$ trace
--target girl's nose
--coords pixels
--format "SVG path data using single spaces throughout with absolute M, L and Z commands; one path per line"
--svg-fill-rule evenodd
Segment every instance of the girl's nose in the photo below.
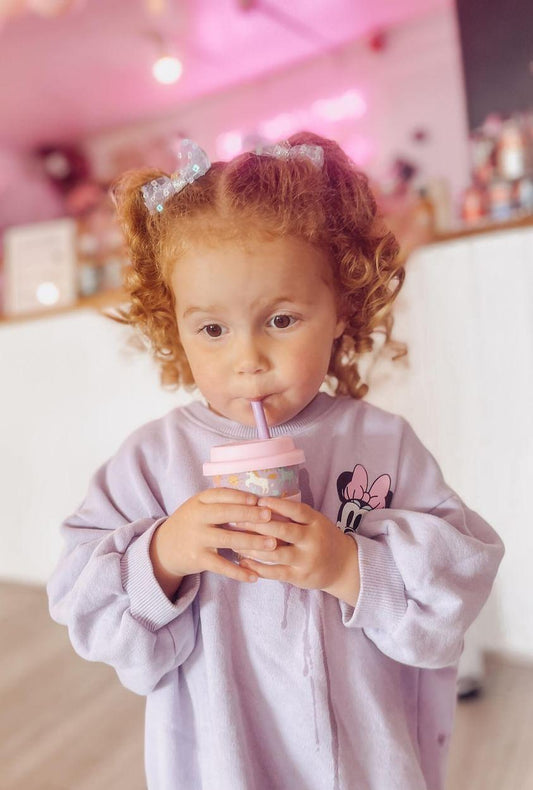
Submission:
M 267 370 L 269 366 L 268 360 L 264 350 L 258 340 L 252 337 L 240 339 L 236 349 L 235 360 L 235 369 L 237 373 L 250 375 L 261 373 Z

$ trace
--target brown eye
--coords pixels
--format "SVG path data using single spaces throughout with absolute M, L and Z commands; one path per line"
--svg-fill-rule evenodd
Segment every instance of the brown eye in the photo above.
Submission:
M 277 328 L 282 329 L 287 328 L 291 325 L 292 321 L 291 316 L 285 314 L 276 315 L 272 320 L 273 325 Z
M 216 324 L 209 324 L 204 327 L 204 331 L 209 337 L 216 338 L 220 337 L 222 333 L 222 329 L 220 325 Z

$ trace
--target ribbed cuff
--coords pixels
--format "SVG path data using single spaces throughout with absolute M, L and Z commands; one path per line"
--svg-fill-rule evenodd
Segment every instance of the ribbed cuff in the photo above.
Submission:
M 344 602 L 341 602 L 342 623 L 348 627 L 370 628 L 392 631 L 403 616 L 407 607 L 407 603 L 403 581 L 388 546 L 374 538 L 369 538 L 358 534 L 354 537 L 358 546 L 360 578 L 360 591 L 358 600 L 355 608 Z
M 180 586 L 177 600 L 173 604 L 166 596 L 155 577 L 149 554 L 150 542 L 155 531 L 166 518 L 160 518 L 148 530 L 131 543 L 121 559 L 121 573 L 123 587 L 130 599 L 130 610 L 133 617 L 149 630 L 154 631 L 166 625 L 185 611 L 192 603 L 199 589 L 200 583 L 200 574 L 193 574 L 184 578 Z

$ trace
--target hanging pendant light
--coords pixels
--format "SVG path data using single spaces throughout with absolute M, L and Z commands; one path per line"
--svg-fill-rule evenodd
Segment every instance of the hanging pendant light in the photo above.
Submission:
M 183 68 L 180 60 L 174 56 L 168 55 L 164 55 L 156 60 L 152 67 L 152 71 L 153 75 L 157 81 L 163 84 L 171 84 L 177 82 L 182 74 Z
M 157 54 L 157 58 L 152 65 L 152 74 L 157 81 L 162 84 L 172 84 L 178 81 L 183 71 L 183 66 L 181 61 L 172 53 L 170 48 L 160 33 L 156 31 L 152 31 L 151 36 L 155 41 Z

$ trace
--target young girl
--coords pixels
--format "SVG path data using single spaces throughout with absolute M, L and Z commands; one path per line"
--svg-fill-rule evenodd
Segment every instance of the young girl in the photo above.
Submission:
M 334 142 L 301 133 L 284 144 L 213 165 L 193 142 L 183 141 L 178 171 L 169 179 L 154 171 L 127 173 L 117 185 L 114 197 L 130 248 L 129 305 L 118 318 L 140 329 L 160 362 L 163 384 L 196 386 L 204 398 L 139 428 L 94 476 L 83 504 L 62 526 L 67 547 L 48 586 L 52 618 L 68 626 L 74 648 L 83 658 L 112 664 L 124 686 L 146 697 L 146 764 L 148 790 L 441 790 L 454 713 L 456 669 L 465 633 L 489 594 L 504 549 L 494 530 L 447 486 L 438 466 L 405 420 L 366 403 L 357 364 L 381 329 L 391 345 L 391 306 L 404 278 L 395 239 L 381 224 L 366 180 Z M 300 475 L 302 503 L 209 486 L 201 471 L 213 445 L 255 438 L 251 399 L 261 399 L 272 436 L 291 434 L 307 458 Z M 335 396 L 318 390 L 325 381 Z

